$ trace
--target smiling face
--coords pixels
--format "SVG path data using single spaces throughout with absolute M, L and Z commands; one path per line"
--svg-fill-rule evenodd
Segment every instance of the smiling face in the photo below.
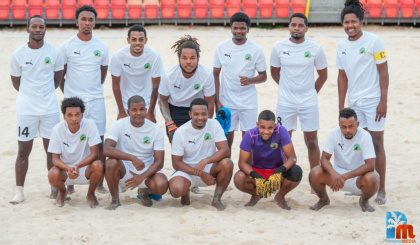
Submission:
M 29 39 L 36 42 L 42 42 L 44 38 L 46 30 L 46 27 L 45 22 L 43 19 L 39 18 L 34 18 L 30 20 L 29 27 L 27 27 L 27 31 L 29 34 Z
M 350 41 L 354 41 L 359 39 L 362 35 L 363 34 L 362 29 L 363 21 L 362 21 L 353 13 L 349 13 L 344 16 L 343 22 L 343 26 L 344 30 L 348 36 Z
M 355 136 L 359 123 L 354 117 L 349 117 L 351 118 L 339 118 L 339 124 L 341 131 L 343 135 L 346 139 L 351 139 Z
M 244 43 L 246 40 L 246 36 L 249 31 L 249 28 L 245 22 L 233 22 L 231 27 L 231 31 L 233 36 L 233 41 L 236 43 Z
M 193 128 L 197 129 L 201 129 L 204 128 L 208 119 L 208 109 L 206 105 L 193 105 L 190 109 L 189 114 Z
M 291 36 L 291 40 L 293 41 L 297 41 L 302 39 L 305 35 L 308 29 L 303 18 L 297 17 L 293 17 L 289 25 L 289 31 Z
M 183 48 L 181 51 L 180 57 L 179 58 L 179 62 L 181 69 L 184 74 L 185 75 L 189 75 L 194 74 L 197 68 L 199 60 L 199 58 L 195 49 L 187 48 Z
M 268 121 L 261 119 L 259 121 L 258 119 L 257 125 L 259 132 L 263 140 L 269 140 L 272 135 L 274 131 L 276 124 L 274 121 Z
M 147 111 L 147 109 L 144 102 L 141 102 L 137 103 L 130 103 L 127 112 L 130 117 L 130 121 L 132 125 L 136 127 L 140 127 L 144 124 Z
M 128 38 L 127 39 L 128 44 L 130 44 L 130 53 L 134 56 L 140 56 L 143 54 L 144 46 L 147 42 L 148 39 L 145 36 L 144 32 L 134 31 L 133 31 L 130 33 L 130 37 Z
M 73 133 L 77 132 L 80 128 L 80 121 L 82 120 L 83 116 L 82 112 L 80 107 L 67 107 L 65 113 L 63 117 L 66 122 L 68 126 L 70 131 Z
M 95 26 L 95 16 L 93 12 L 87 11 L 81 11 L 79 15 L 77 20 L 76 21 L 76 25 L 78 26 L 79 30 L 79 34 L 84 34 L 82 35 L 88 36 L 92 34 L 92 31 Z

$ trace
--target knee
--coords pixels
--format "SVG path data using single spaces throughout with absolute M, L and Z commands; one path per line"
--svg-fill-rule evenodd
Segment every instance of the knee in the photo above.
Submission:
M 170 193 L 174 198 L 178 198 L 182 196 L 186 195 L 187 191 L 186 193 L 185 188 L 188 192 L 189 191 L 187 187 L 186 189 L 181 183 L 177 181 L 172 180 L 170 181 L 169 182 L 169 189 Z
M 293 182 L 300 182 L 302 178 L 303 172 L 300 166 L 299 165 L 295 165 L 291 167 L 287 173 L 286 179 Z
M 93 171 L 100 173 L 104 173 L 104 166 L 102 162 L 103 161 L 97 160 L 96 160 L 92 162 L 91 165 Z
M 115 170 L 119 164 L 119 161 L 116 159 L 110 158 L 106 160 L 105 167 L 106 172 L 110 172 L 111 170 L 111 172 Z
M 234 176 L 234 185 L 239 189 L 240 185 L 241 187 L 242 185 L 247 177 L 248 177 L 245 173 L 240 170 L 236 172 Z
M 226 158 L 222 159 L 219 163 L 221 166 L 222 170 L 230 172 L 234 172 L 233 171 L 234 166 L 232 160 L 229 158 Z
M 318 141 L 317 137 L 310 137 L 312 138 L 308 138 L 306 141 L 307 148 L 310 150 L 319 150 Z
M 369 189 L 373 189 L 377 190 L 379 187 L 379 182 L 380 178 L 378 173 L 375 171 L 371 171 L 373 172 L 369 172 L 363 175 L 362 181 L 362 185 L 368 187 Z
M 168 180 L 167 180 L 166 176 L 159 176 L 163 174 L 158 174 L 159 177 L 156 179 L 155 184 L 156 189 L 154 194 L 160 195 L 164 195 L 167 191 L 169 186 Z
M 29 147 L 21 146 L 19 146 L 18 149 L 17 157 L 20 158 L 24 158 L 24 159 L 29 157 L 31 150 Z
M 56 184 L 57 183 L 59 179 L 60 173 L 61 170 L 56 167 L 51 168 L 48 172 L 48 178 L 50 185 Z
M 323 174 L 323 170 L 321 166 L 320 167 L 319 165 L 315 167 L 311 169 L 311 170 L 308 177 L 309 177 L 309 181 L 310 183 L 314 183 L 317 179 L 319 179 L 322 174 Z

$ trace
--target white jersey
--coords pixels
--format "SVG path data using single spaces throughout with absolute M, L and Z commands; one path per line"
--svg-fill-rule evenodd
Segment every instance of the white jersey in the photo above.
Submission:
M 120 87 L 123 105 L 126 110 L 128 109 L 127 103 L 129 98 L 135 95 L 141 95 L 145 100 L 147 109 L 149 107 L 153 88 L 152 78 L 156 78 L 161 77 L 163 70 L 163 63 L 160 55 L 157 51 L 146 46 L 144 46 L 143 53 L 140 57 L 133 56 L 130 52 L 130 47 L 126 47 L 115 52 L 111 60 L 110 66 L 109 68 L 110 72 L 113 76 L 120 77 Z
M 70 132 L 66 120 L 58 124 L 53 128 L 48 149 L 48 152 L 58 154 L 60 154 L 60 158 L 65 164 L 69 166 L 73 166 L 79 163 L 84 159 L 91 153 L 90 148 L 91 147 L 99 144 L 101 141 L 98 130 L 93 120 L 83 118 L 80 123 L 80 129 L 75 133 Z
M 323 147 L 323 151 L 330 154 L 334 154 L 334 165 L 336 165 L 343 169 L 352 170 L 356 169 L 365 163 L 365 159 L 370 159 L 376 157 L 372 139 L 370 133 L 363 129 L 359 127 L 357 130 L 356 135 L 351 139 L 346 139 L 339 128 L 336 128 L 331 131 Z
M 201 129 L 194 129 L 191 123 L 191 120 L 181 126 L 175 133 L 172 143 L 172 155 L 183 156 L 182 161 L 187 164 L 191 165 L 195 165 L 201 160 L 208 157 L 212 156 L 216 151 L 216 142 L 226 141 L 227 140 L 224 134 L 224 132 L 218 121 L 214 119 L 208 119 L 205 127 Z
M 154 151 L 164 151 L 164 136 L 160 127 L 146 119 L 144 125 L 140 127 L 134 127 L 130 121 L 130 117 L 126 117 L 116 121 L 112 124 L 107 136 L 107 138 L 117 142 L 116 148 L 122 152 L 134 155 L 136 157 L 144 162 L 146 168 L 153 164 L 154 160 Z M 121 160 L 126 164 L 131 165 L 131 161 Z
M 64 88 L 64 96 L 68 98 L 76 96 L 80 98 L 85 102 L 97 99 L 103 98 L 103 88 L 101 82 L 101 66 L 108 66 L 109 58 L 108 52 L 109 53 L 107 45 L 94 37 L 88 41 L 83 41 L 79 39 L 77 35 L 75 35 L 60 46 L 64 56 L 64 62 L 67 66 Z
M 21 46 L 12 54 L 10 62 L 10 75 L 16 77 L 20 77 L 20 81 L 19 90 L 16 102 L 16 113 L 22 115 L 45 115 L 57 113 L 59 112 L 57 100 L 55 93 L 54 76 L 54 72 L 62 70 L 64 68 L 62 55 L 58 48 L 51 44 L 45 41 L 42 47 L 38 49 L 33 49 L 29 48 L 27 43 Z
M 299 44 L 294 43 L 288 39 L 276 42 L 271 52 L 270 65 L 274 67 L 281 68 L 279 84 L 277 105 L 282 106 L 293 106 L 306 107 L 316 105 L 318 104 L 317 93 L 315 87 L 314 69 L 319 70 L 325 69 L 327 66 L 327 60 L 324 51 L 320 45 L 307 38 L 305 38 L 304 42 Z
M 387 61 L 385 49 L 385 45 L 382 39 L 376 35 L 365 31 L 363 31 L 363 35 L 356 41 L 349 41 L 347 36 L 339 42 L 337 46 L 337 56 L 336 65 L 339 70 L 344 70 L 348 79 L 348 100 L 349 104 L 353 104 L 360 99 L 367 98 L 377 98 L 379 101 L 381 94 L 379 80 L 379 73 L 376 65 L 381 64 Z
M 230 109 L 253 109 L 258 108 L 258 104 L 257 91 L 254 83 L 246 86 L 241 86 L 240 80 L 239 76 L 245 76 L 251 78 L 255 77 L 255 71 L 260 72 L 266 71 L 266 62 L 263 50 L 260 46 L 249 40 L 248 39 L 244 45 L 236 45 L 231 38 L 218 44 L 216 48 L 213 64 L 213 67 L 218 68 L 222 68 L 222 76 L 219 94 L 219 100 L 224 106 Z
M 162 76 L 158 91 L 160 95 L 169 96 L 168 102 L 174 106 L 183 107 L 190 107 L 190 102 L 196 98 L 202 98 L 212 96 L 215 94 L 215 87 L 213 74 L 211 70 L 204 66 L 199 63 L 195 73 L 191 78 L 185 78 L 179 65 L 175 65 L 167 68 Z

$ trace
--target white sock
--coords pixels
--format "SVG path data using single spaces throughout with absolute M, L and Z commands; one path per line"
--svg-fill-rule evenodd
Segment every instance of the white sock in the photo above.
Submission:
M 10 201 L 10 203 L 17 204 L 18 204 L 24 201 L 25 199 L 23 190 L 23 186 L 16 186 L 15 189 L 15 194 L 14 198 Z

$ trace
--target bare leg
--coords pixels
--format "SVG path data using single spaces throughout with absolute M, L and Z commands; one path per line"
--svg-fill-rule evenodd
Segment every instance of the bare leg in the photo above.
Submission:
M 256 205 L 261 198 L 256 194 L 256 191 L 255 186 L 256 188 L 255 180 L 250 177 L 240 170 L 234 174 L 234 183 L 237 188 L 241 191 L 250 194 L 251 196 L 250 200 L 244 205 L 247 206 L 252 206 Z
M 368 202 L 371 197 L 374 196 L 377 191 L 379 187 L 380 178 L 378 174 L 375 172 L 369 172 L 358 178 L 356 182 L 356 185 L 361 189 L 362 193 L 359 200 L 359 204 L 361 207 L 363 212 L 371 212 L 375 211 L 375 207 L 374 209 Z
M 308 151 L 308 157 L 311 169 L 319 165 L 320 159 L 320 150 L 318 144 L 317 131 L 312 131 L 314 132 L 304 132 L 304 137 L 305 143 L 307 147 Z
M 234 138 L 234 131 L 230 131 L 226 137 L 228 142 L 229 150 L 229 158 L 231 158 L 231 151 Z
M 139 188 L 138 190 L 138 194 L 140 197 L 141 202 L 143 206 L 150 207 L 154 204 L 153 203 L 151 199 L 150 199 L 148 195 L 151 194 L 150 189 L 148 188 Z
M 54 166 L 52 162 L 52 154 L 48 152 L 49 139 L 43 138 L 43 143 L 44 149 L 46 153 L 46 157 L 47 167 L 48 171 Z M 50 200 L 51 199 L 56 199 L 58 194 L 58 190 L 55 188 L 51 186 Z
M 98 160 L 94 160 L 91 164 L 87 166 L 86 173 L 85 171 L 86 178 L 90 180 L 90 182 L 86 198 L 91 208 L 95 208 L 98 206 L 100 206 L 95 195 L 95 190 L 99 184 L 99 183 L 104 176 L 104 166 L 102 162 Z
M 105 156 L 103 154 L 103 148 L 104 136 L 101 136 L 101 143 L 98 145 L 99 149 L 99 160 L 103 163 L 105 163 Z M 107 189 L 104 187 L 103 183 L 104 179 L 104 175 L 103 175 L 101 180 L 100 180 L 99 184 L 95 190 L 102 194 L 106 194 L 109 193 Z
M 24 201 L 24 199 L 23 188 L 28 168 L 28 159 L 32 149 L 33 144 L 33 140 L 29 140 L 31 141 L 18 141 L 18 152 L 17 157 L 15 163 L 15 168 L 16 186 L 19 187 L 23 187 L 18 189 L 21 190 L 20 192 L 17 188 L 14 198 L 8 203 L 14 204 L 12 205 L 18 204 Z
M 179 176 L 172 178 L 169 182 L 169 187 L 170 193 L 174 198 L 178 198 L 181 197 L 181 202 L 182 206 L 186 205 L 190 205 L 190 194 L 189 189 L 191 185 L 191 182 L 187 179 L 183 177 Z
M 230 158 L 225 158 L 223 159 L 217 163 L 213 164 L 212 169 L 211 167 L 210 173 L 212 176 L 216 178 L 216 187 L 212 203 L 211 205 L 215 207 L 217 210 L 221 211 L 225 209 L 225 207 L 221 201 L 221 197 L 225 191 L 231 179 L 233 171 L 233 163 Z
M 373 142 L 375 149 L 376 158 L 375 163 L 375 168 L 378 173 L 380 177 L 380 181 L 379 188 L 377 195 L 374 201 L 376 203 L 379 205 L 382 205 L 386 203 L 385 176 L 386 178 L 386 155 L 384 147 L 384 131 L 378 132 L 373 131 L 369 131 L 372 137 Z
M 68 176 L 65 172 L 56 167 L 54 167 L 49 170 L 48 175 L 49 182 L 51 186 L 52 186 L 58 190 L 58 194 L 55 203 L 55 205 L 59 207 L 63 207 L 65 201 L 69 200 L 71 199 L 67 197 L 67 190 L 64 184 Z
M 330 204 L 330 201 L 326 191 L 326 184 L 330 178 L 327 173 L 323 170 L 321 166 L 317 166 L 312 169 L 309 175 L 309 181 L 312 188 L 315 192 L 318 197 L 319 197 L 319 201 L 309 208 L 313 210 L 317 211 L 323 207 Z
M 109 210 L 114 210 L 120 206 L 121 206 L 119 198 L 119 190 L 118 188 L 120 179 L 125 176 L 126 172 L 125 168 L 121 162 L 115 159 L 109 159 L 106 161 L 106 165 L 105 176 L 111 196 L 112 200 L 110 205 L 106 208 Z
M 285 195 L 295 188 L 300 182 L 296 182 L 285 179 L 283 179 L 282 184 L 282 186 L 278 193 L 275 195 L 274 199 L 277 203 L 278 206 L 286 210 L 290 210 L 291 209 L 288 205 L 285 199 Z

